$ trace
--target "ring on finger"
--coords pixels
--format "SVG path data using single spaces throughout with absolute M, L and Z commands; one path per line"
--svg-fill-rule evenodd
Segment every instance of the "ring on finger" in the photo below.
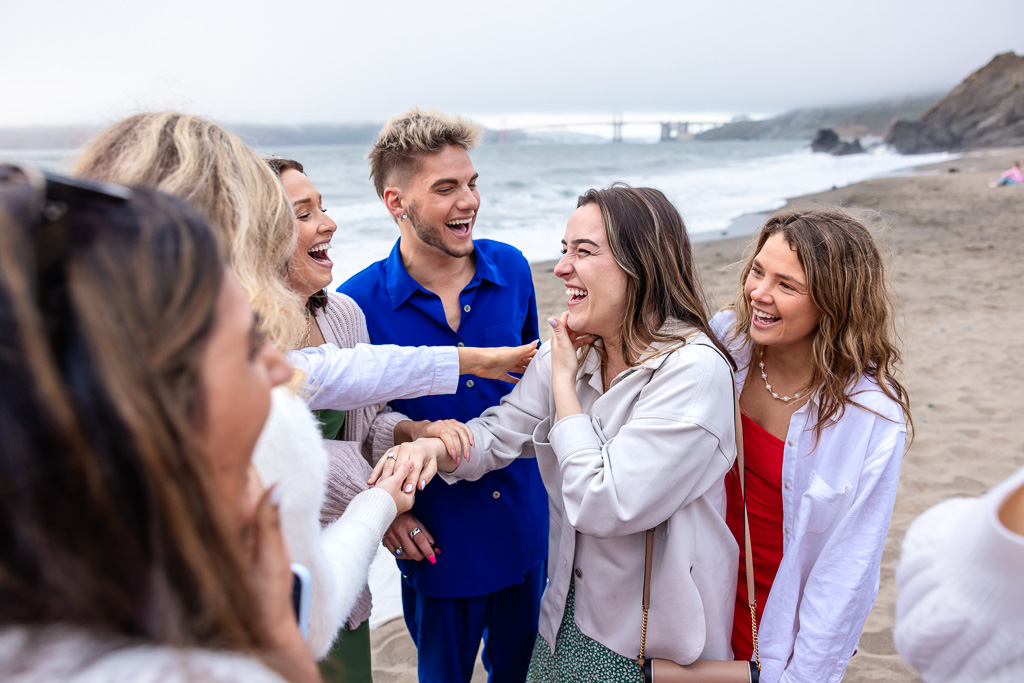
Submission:
M 399 546 L 395 549 L 394 554 L 397 557 L 399 557 L 403 554 L 404 550 L 403 546 Z
M 396 455 L 394 451 L 390 451 L 392 452 L 387 453 L 386 458 L 389 459 L 397 460 Z
M 423 531 L 419 528 L 417 527 L 413 529 L 408 534 L 410 539 L 414 539 L 416 535 L 420 534 Z

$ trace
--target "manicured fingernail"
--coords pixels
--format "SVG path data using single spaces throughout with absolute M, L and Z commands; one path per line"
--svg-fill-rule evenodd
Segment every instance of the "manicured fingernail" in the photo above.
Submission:
M 427 559 L 429 560 L 431 564 L 435 564 L 436 563 L 436 559 L 434 555 L 430 555 Z
M 269 499 L 270 504 L 276 508 L 279 507 L 282 501 L 283 493 L 283 489 L 276 482 L 271 488 Z
M 451 448 L 449 452 L 452 458 L 456 457 L 456 452 L 454 448 L 452 450 Z
M 405 494 L 406 493 L 411 493 L 413 489 L 413 485 L 411 484 L 407 484 L 404 489 Z
M 422 490 L 424 489 L 426 484 L 426 480 L 425 479 L 421 479 L 419 487 L 421 491 Z
M 558 324 L 558 320 L 552 317 L 548 317 L 547 321 L 553 328 L 557 328 Z

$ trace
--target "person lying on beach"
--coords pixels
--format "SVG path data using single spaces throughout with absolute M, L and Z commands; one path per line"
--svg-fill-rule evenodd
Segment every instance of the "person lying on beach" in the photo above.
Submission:
M 221 253 L 225 254 L 258 315 L 259 330 L 282 352 L 297 347 L 305 327 L 304 298 L 292 289 L 286 273 L 297 243 L 294 214 L 280 181 L 263 160 L 229 132 L 200 117 L 165 112 L 135 115 L 112 125 L 85 148 L 75 167 L 76 173 L 93 178 L 155 186 L 170 193 L 179 193 L 206 217 L 218 238 Z M 318 424 L 291 386 L 272 391 L 273 405 L 252 459 L 263 481 L 281 488 L 281 520 L 285 541 L 293 558 L 309 567 L 313 578 L 308 646 L 317 659 L 325 655 L 354 607 L 359 603 L 379 541 L 397 514 L 412 506 L 412 492 L 365 489 L 364 480 L 359 481 L 344 514 L 335 509 L 328 524 L 321 524 L 321 514 L 331 494 L 327 487 L 330 462 Z
M 736 300 L 711 320 L 713 331 L 726 341 L 739 366 L 736 379 L 743 419 L 746 474 L 746 504 L 752 543 L 762 683 L 839 681 L 852 655 L 878 591 L 880 562 L 894 504 L 910 414 L 907 393 L 895 376 L 900 356 L 882 258 L 871 234 L 860 222 L 837 209 L 818 208 L 777 214 L 768 220 L 755 238 L 755 248 L 743 268 Z M 732 644 L 737 659 L 749 659 L 752 648 L 743 548 L 743 502 L 735 469 L 727 477 L 729 527 L 741 545 Z
M 271 405 L 270 391 L 293 374 L 282 355 L 259 335 L 246 294 L 218 255 L 217 241 L 203 221 L 183 203 L 151 190 L 83 183 L 8 166 L 0 168 L 0 311 L 0 428 L 4 441 L 0 470 L 0 679 L 7 681 L 125 680 L 160 683 L 202 680 L 243 680 L 255 683 L 320 680 L 292 611 L 290 560 L 279 530 L 277 489 L 262 491 L 248 481 L 252 452 Z M 401 476 L 383 484 L 398 493 Z
M 398 447 L 374 469 L 374 476 L 386 476 L 410 459 L 416 464 L 410 476 L 430 479 L 439 467 L 448 481 L 474 480 L 521 457 L 536 457 L 548 494 L 551 519 L 547 586 L 542 599 L 540 625 L 527 680 L 644 681 L 636 656 L 641 642 L 646 530 L 654 528 L 656 541 L 651 605 L 646 627 L 646 656 L 688 664 L 700 659 L 729 659 L 737 548 L 724 519 L 725 476 L 736 456 L 731 358 L 713 333 L 683 220 L 659 190 L 617 185 L 584 193 L 567 225 L 555 274 L 565 282 L 569 310 L 550 322 L 555 330 L 514 390 L 499 404 L 468 423 L 476 440 L 468 461 L 451 459 L 439 439 L 422 439 Z
M 1002 173 L 999 179 L 990 181 L 990 186 L 994 187 L 1001 186 L 1014 186 L 1024 184 L 1024 162 L 1016 161 L 1010 168 Z
M 894 638 L 897 652 L 920 673 L 926 683 L 937 681 L 953 683 L 1007 682 L 1024 680 L 1024 593 L 1020 570 L 1024 567 L 1024 467 L 980 498 L 956 498 L 939 503 L 918 517 L 906 532 L 896 576 L 898 590 Z

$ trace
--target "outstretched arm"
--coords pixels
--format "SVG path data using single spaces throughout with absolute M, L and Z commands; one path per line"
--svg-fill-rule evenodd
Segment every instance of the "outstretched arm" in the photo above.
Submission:
M 459 374 L 468 374 L 515 383 L 519 380 L 510 373 L 523 373 L 537 351 L 535 342 L 516 347 L 477 348 L 473 347 L 410 347 L 391 345 L 358 344 L 351 348 L 343 348 L 330 344 L 288 352 L 288 360 L 306 375 L 304 398 L 311 409 L 349 410 L 398 399 L 406 399 L 435 394 L 451 394 L 457 391 Z

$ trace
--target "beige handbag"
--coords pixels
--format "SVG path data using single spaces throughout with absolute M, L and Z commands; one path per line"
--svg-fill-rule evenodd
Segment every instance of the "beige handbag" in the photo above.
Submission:
M 745 487 L 741 412 L 734 384 L 735 421 L 738 471 L 741 491 L 744 501 L 744 540 L 748 605 L 750 610 L 754 661 L 699 660 L 687 665 L 680 665 L 670 660 L 645 658 L 645 645 L 650 599 L 650 588 L 654 538 L 654 529 L 647 530 L 643 598 L 643 613 L 640 650 L 637 660 L 644 673 L 645 683 L 758 683 L 760 670 L 756 614 L 756 603 L 750 535 L 745 502 Z

